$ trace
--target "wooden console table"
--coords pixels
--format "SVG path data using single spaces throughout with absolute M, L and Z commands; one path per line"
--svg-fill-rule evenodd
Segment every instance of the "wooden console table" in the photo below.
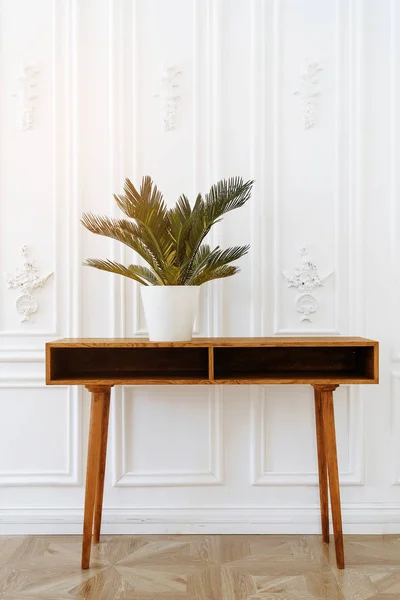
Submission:
M 142 385 L 171 384 L 175 385 L 230 384 L 308 384 L 314 387 L 322 540 L 329 543 L 328 480 L 329 484 L 337 565 L 339 569 L 344 569 L 344 556 L 333 398 L 333 391 L 341 384 L 378 384 L 378 342 L 355 337 L 271 337 L 267 338 L 208 338 L 176 343 L 154 343 L 144 339 L 64 339 L 46 344 L 46 383 L 54 385 L 85 385 L 92 395 L 87 464 L 82 557 L 82 569 L 88 569 L 90 562 L 91 542 L 98 543 L 100 538 L 111 387 L 115 385 Z

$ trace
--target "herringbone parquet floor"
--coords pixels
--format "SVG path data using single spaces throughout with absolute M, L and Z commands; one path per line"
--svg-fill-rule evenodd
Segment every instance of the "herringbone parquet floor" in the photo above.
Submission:
M 92 548 L 92 567 L 86 571 L 80 570 L 81 536 L 0 537 L 0 597 L 9 600 L 215 600 L 323 600 L 400 600 L 400 536 L 347 536 L 345 540 L 346 570 L 336 570 L 333 543 L 328 546 L 323 545 L 319 536 L 291 536 L 221 535 L 194 536 L 103 536 L 102 543 Z

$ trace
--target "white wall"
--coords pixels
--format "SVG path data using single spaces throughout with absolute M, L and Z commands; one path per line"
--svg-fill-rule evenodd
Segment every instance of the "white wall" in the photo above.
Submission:
M 256 180 L 253 198 L 245 209 L 229 216 L 213 235 L 214 244 L 252 244 L 240 275 L 204 289 L 198 335 L 352 334 L 373 337 L 381 342 L 381 385 L 339 389 L 335 399 L 345 532 L 400 532 L 400 281 L 398 259 L 400 253 L 399 164 L 400 152 L 400 5 L 394 0 L 9 0 L 0 0 L 0 273 L 13 274 L 21 263 L 20 248 L 26 244 L 42 275 L 55 274 L 35 293 L 39 306 L 31 321 L 21 323 L 15 304 L 19 290 L 8 288 L 3 277 L 0 291 L 0 532 L 80 532 L 88 422 L 89 394 L 84 390 L 44 386 L 44 342 L 66 336 L 144 336 L 145 325 L 137 287 L 130 282 L 79 265 L 85 256 L 127 259 L 122 247 L 81 230 L 80 212 L 116 213 L 112 193 L 120 191 L 126 175 L 138 184 L 143 174 L 151 174 L 172 203 L 182 191 L 192 196 L 219 178 L 236 174 Z M 217 388 L 123 388 L 114 390 L 104 518 L 106 531 L 319 532 L 312 389 L 301 387 L 226 387 Z M 301 262 L 299 250 L 305 244 L 321 275 L 332 273 L 313 294 L 319 305 L 310 322 L 301 321 L 294 302 L 299 294 L 283 276 Z M 170 65 L 180 69 L 176 129 L 164 131 L 163 98 L 158 97 L 163 70 Z M 296 94 L 306 62 L 318 64 L 313 127 L 305 128 L 303 121 L 307 98 Z M 21 131 L 21 71 L 24 61 L 38 70 L 25 115 L 33 114 L 32 128 Z

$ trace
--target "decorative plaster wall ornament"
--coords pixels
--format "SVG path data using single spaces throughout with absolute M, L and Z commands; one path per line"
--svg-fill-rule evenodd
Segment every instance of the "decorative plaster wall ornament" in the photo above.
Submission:
M 37 311 L 38 305 L 36 298 L 31 293 L 39 287 L 43 287 L 46 282 L 53 273 L 43 277 L 38 276 L 39 270 L 34 261 L 28 260 L 28 251 L 27 246 L 22 246 L 21 253 L 24 257 L 24 264 L 22 268 L 17 268 L 15 276 L 7 277 L 7 284 L 9 288 L 18 288 L 22 293 L 16 300 L 16 306 L 18 311 L 22 316 L 21 323 L 30 320 L 31 315 Z
M 19 111 L 19 115 L 20 125 L 23 131 L 26 131 L 33 128 L 35 107 L 35 103 L 34 102 L 37 97 L 36 86 L 37 78 L 39 71 L 34 64 L 24 63 L 21 70 L 21 73 L 18 78 L 18 85 L 17 90 L 13 95 L 17 100 Z
M 311 321 L 310 314 L 315 313 L 318 307 L 318 303 L 315 297 L 311 294 L 306 293 L 299 296 L 296 301 L 296 306 L 297 310 L 301 315 L 301 321 Z
M 325 282 L 332 272 L 328 273 L 325 277 L 320 275 L 315 264 L 307 258 L 307 249 L 305 245 L 299 250 L 302 257 L 301 264 L 296 267 L 292 273 L 284 271 L 283 274 L 289 283 L 288 287 L 293 287 L 302 292 L 296 299 L 296 309 L 301 315 L 301 321 L 311 321 L 311 314 L 316 312 L 318 307 L 318 303 L 314 295 L 310 293 L 319 287 L 323 287 Z
M 320 84 L 318 74 L 322 69 L 317 62 L 304 61 L 300 78 L 300 82 L 294 94 L 300 96 L 303 106 L 303 124 L 305 129 L 309 129 L 315 125 L 315 115 L 317 98 L 321 93 Z
M 153 96 L 158 97 L 163 101 L 163 106 L 164 114 L 163 119 L 165 131 L 171 131 L 175 129 L 176 125 L 178 105 L 181 98 L 177 92 L 179 88 L 179 76 L 183 73 L 174 66 L 170 66 L 166 68 L 161 80 L 160 87 L 160 91 Z

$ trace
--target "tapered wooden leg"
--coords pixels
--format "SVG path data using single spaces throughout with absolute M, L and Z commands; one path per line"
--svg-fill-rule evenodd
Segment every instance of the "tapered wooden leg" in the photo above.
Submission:
M 328 470 L 331 505 L 335 544 L 336 560 L 338 569 L 344 569 L 344 554 L 342 524 L 339 480 L 336 441 L 333 398 L 333 391 L 338 386 L 332 386 L 321 389 L 321 399 L 324 430 L 325 446 Z
M 85 498 L 82 554 L 82 569 L 89 569 L 90 560 L 94 509 L 97 479 L 100 468 L 100 445 L 101 439 L 104 398 L 109 392 L 110 388 L 103 386 L 87 386 L 88 390 L 92 393 L 90 421 L 88 448 Z
M 103 394 L 102 403 L 102 415 L 100 441 L 100 450 L 99 465 L 97 477 L 95 502 L 94 515 L 94 520 L 93 539 L 94 543 L 99 543 L 100 539 L 100 536 L 102 513 L 106 460 L 108 431 L 109 418 L 110 398 L 110 388 L 108 391 Z
M 315 388 L 314 391 L 316 428 L 316 433 L 318 460 L 319 485 L 320 505 L 322 537 L 324 543 L 329 543 L 329 518 L 328 495 L 328 478 L 326 457 L 324 435 L 324 427 L 321 402 L 321 392 Z

